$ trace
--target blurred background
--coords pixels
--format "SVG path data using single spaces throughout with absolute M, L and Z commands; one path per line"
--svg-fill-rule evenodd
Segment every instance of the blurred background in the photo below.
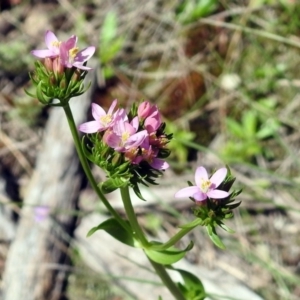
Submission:
M 235 234 L 219 233 L 228 250 L 219 250 L 212 245 L 201 227 L 182 242 L 195 241 L 195 246 L 185 260 L 195 267 L 204 268 L 213 274 L 221 269 L 223 276 L 211 279 L 217 283 L 230 276 L 263 299 L 298 300 L 300 295 L 300 93 L 299 67 L 300 63 L 300 2 L 293 0 L 252 0 L 248 1 L 210 0 L 114 0 L 108 1 L 84 0 L 31 0 L 2 0 L 0 4 L 0 252 L 0 268 L 2 299 L 22 299 L 158 299 L 150 296 L 137 296 L 142 284 L 146 286 L 159 285 L 159 281 L 139 283 L 140 278 L 111 273 L 114 261 L 101 257 L 107 267 L 95 268 L 96 262 L 107 244 L 101 243 L 101 239 L 87 239 L 86 234 L 91 227 L 98 225 L 100 218 L 107 216 L 104 208 L 90 190 L 78 165 L 72 144 L 68 139 L 69 129 L 60 123 L 61 116 L 55 119 L 59 109 L 44 107 L 24 93 L 24 89 L 34 92 L 28 74 L 34 68 L 34 59 L 30 54 L 31 49 L 45 49 L 44 36 L 46 30 L 52 30 L 62 41 L 74 34 L 78 36 L 80 49 L 92 44 L 98 49 L 90 64 L 94 69 L 89 75 L 92 86 L 76 108 L 79 122 L 91 118 L 89 107 L 92 100 L 107 109 L 116 97 L 122 106 L 126 107 L 137 101 L 148 100 L 158 105 L 167 123 L 167 132 L 174 132 L 174 139 L 170 145 L 172 153 L 168 160 L 172 167 L 159 182 L 160 186 L 144 191 L 147 202 L 135 201 L 139 217 L 148 235 L 165 240 L 176 231 L 179 225 L 192 219 L 191 202 L 174 199 L 173 194 L 188 180 L 192 181 L 195 167 L 202 164 L 210 170 L 228 164 L 237 178 L 236 187 L 244 189 L 239 198 L 242 204 L 227 225 L 235 230 Z M 103 176 L 100 170 L 94 169 L 95 175 L 100 181 Z M 125 276 L 125 284 L 119 284 L 116 276 Z M 118 196 L 110 196 L 112 202 L 118 207 Z M 66 179 L 62 191 L 57 187 Z M 243 299 L 237 294 L 228 299 Z M 47 190 L 56 191 L 49 196 Z M 54 176 L 61 167 L 60 175 Z

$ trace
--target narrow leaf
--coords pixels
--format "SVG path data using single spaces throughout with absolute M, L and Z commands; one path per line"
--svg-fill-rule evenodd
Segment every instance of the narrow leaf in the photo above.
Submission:
M 218 236 L 215 230 L 215 227 L 211 225 L 208 225 L 206 228 L 209 236 L 212 241 L 215 245 L 221 249 L 225 249 L 226 248 L 222 241 L 221 240 Z

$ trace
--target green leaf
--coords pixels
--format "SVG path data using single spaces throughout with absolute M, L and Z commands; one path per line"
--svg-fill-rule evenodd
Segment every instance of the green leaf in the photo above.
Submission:
M 138 196 L 141 200 L 146 201 L 146 200 L 142 195 L 138 186 L 138 184 L 136 184 L 133 186 L 133 190 L 137 196 L 137 198 Z
M 185 270 L 173 268 L 169 268 L 176 271 L 180 273 L 184 282 L 184 285 L 181 283 L 178 284 L 180 289 L 184 294 L 186 298 L 186 299 L 193 300 L 204 300 L 206 296 L 205 290 L 203 285 L 201 281 L 198 277 L 191 273 Z
M 137 243 L 136 242 L 133 238 L 119 223 L 115 218 L 110 218 L 103 222 L 97 226 L 92 228 L 87 234 L 87 237 L 89 237 L 94 233 L 99 230 L 103 230 L 105 231 L 119 241 L 129 246 L 136 247 Z M 129 226 L 129 222 L 125 221 L 127 222 Z
M 257 128 L 257 115 L 254 111 L 250 110 L 243 114 L 242 118 L 242 122 L 245 136 L 250 138 L 255 136 Z
M 218 222 L 218 225 L 224 230 L 230 233 L 234 233 L 236 232 L 232 229 L 228 227 L 222 222 L 220 222 L 222 221 Z
M 230 132 L 234 136 L 242 139 L 244 137 L 244 133 L 243 129 L 239 123 L 234 120 L 230 118 L 227 118 L 226 120 L 226 124 L 227 128 Z
M 209 224 L 206 228 L 209 236 L 212 241 L 215 245 L 221 249 L 225 249 L 226 248 L 222 241 L 221 240 L 218 236 L 216 232 L 215 227 L 213 225 Z
M 193 242 L 189 242 L 191 243 L 183 250 L 179 250 L 174 247 L 168 248 L 170 249 L 158 251 L 150 249 L 144 249 L 145 252 L 148 257 L 155 262 L 160 263 L 158 264 L 169 265 L 175 263 L 184 257 L 186 253 L 187 252 L 193 248 Z
M 113 11 L 111 11 L 107 13 L 103 23 L 102 26 L 100 34 L 100 41 L 101 43 L 105 43 L 107 45 L 116 37 L 117 31 L 117 16 L 115 12 Z

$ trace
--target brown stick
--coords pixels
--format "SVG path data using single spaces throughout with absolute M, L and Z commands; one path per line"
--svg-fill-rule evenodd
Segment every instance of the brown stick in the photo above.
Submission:
M 64 299 L 63 293 L 66 287 L 67 267 L 70 263 L 68 252 L 69 243 L 75 227 L 78 195 L 82 179 L 79 170 L 79 162 L 75 150 L 69 127 L 62 108 L 52 108 L 45 132 L 40 154 L 37 160 L 36 167 L 26 194 L 20 220 L 15 239 L 10 248 L 4 275 L 4 291 L 2 300 L 18 300 L 22 299 L 33 300 L 49 299 L 54 300 Z M 84 121 L 89 104 L 92 88 L 88 92 L 75 99 L 71 99 L 71 106 L 76 124 Z M 50 215 L 40 222 L 35 221 L 34 212 L 36 206 L 46 206 L 50 208 Z M 48 267 L 59 264 L 62 268 Z M 88 77 L 93 80 L 91 72 Z

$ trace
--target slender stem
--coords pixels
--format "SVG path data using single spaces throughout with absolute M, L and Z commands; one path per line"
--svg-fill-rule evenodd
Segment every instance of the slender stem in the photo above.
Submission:
M 128 186 L 120 188 L 121 191 L 121 195 L 124 206 L 127 216 L 132 228 L 134 235 L 143 246 L 144 247 L 148 247 L 149 243 L 144 234 L 138 222 L 131 200 Z
M 80 161 L 84 171 L 92 187 L 96 193 L 108 210 L 124 229 L 131 233 L 130 227 L 126 223 L 114 209 L 110 204 L 103 193 L 98 186 L 92 174 L 88 163 L 81 146 L 81 143 L 77 130 L 71 110 L 69 104 L 67 103 L 63 108 L 65 112 L 68 122 L 73 138 L 74 142 L 78 155 Z
M 121 192 L 121 196 L 123 201 L 124 207 L 128 217 L 130 223 L 135 235 L 145 248 L 149 246 L 149 243 L 146 238 L 139 224 L 131 202 L 128 185 L 127 187 L 120 188 Z M 153 261 L 148 257 L 147 257 L 155 270 L 157 274 L 165 285 L 169 290 L 175 298 L 177 300 L 186 300 L 177 286 L 172 280 L 166 270 L 164 266 Z
M 164 284 L 169 290 L 175 298 L 177 300 L 186 300 L 182 293 L 179 289 L 177 285 L 173 282 L 166 270 L 164 266 L 153 261 L 149 258 L 148 258 L 151 264 L 155 270 L 157 274 L 161 279 Z
M 189 232 L 194 229 L 197 225 L 196 226 L 182 229 L 173 236 L 170 240 L 163 244 L 157 245 L 153 245 L 152 244 L 151 249 L 156 250 L 165 250 L 176 244 L 179 240 Z

